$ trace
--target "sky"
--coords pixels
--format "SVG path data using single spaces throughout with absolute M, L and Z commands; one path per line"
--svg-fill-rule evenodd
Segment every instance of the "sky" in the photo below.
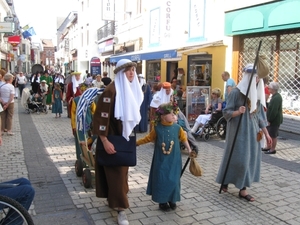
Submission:
M 20 22 L 20 26 L 23 27 L 29 24 L 30 27 L 33 27 L 37 36 L 42 39 L 56 39 L 57 23 L 56 17 L 67 17 L 71 11 L 77 11 L 78 0 L 13 0 L 15 11 Z

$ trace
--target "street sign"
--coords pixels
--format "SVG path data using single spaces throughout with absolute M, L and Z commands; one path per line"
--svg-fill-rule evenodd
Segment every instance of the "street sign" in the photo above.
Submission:
M 14 30 L 14 23 L 8 22 L 0 22 L 0 33 L 12 33 Z
M 4 21 L 7 22 L 16 22 L 17 20 L 17 18 L 15 17 L 4 17 Z

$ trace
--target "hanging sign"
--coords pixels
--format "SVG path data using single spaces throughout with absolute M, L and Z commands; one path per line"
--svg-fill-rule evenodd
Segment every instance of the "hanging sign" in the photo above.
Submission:
M 99 58 L 97 57 L 93 57 L 91 60 L 90 65 L 91 69 L 90 69 L 92 77 L 93 76 L 99 74 L 101 74 L 101 62 Z

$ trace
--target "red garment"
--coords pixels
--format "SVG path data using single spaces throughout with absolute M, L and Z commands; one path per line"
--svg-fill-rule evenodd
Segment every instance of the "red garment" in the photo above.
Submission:
M 71 112 L 72 101 L 69 101 L 76 97 L 81 95 L 82 93 L 79 87 L 76 88 L 77 90 L 74 96 L 73 87 L 73 82 L 70 82 L 67 86 L 66 101 L 69 106 L 68 111 L 68 112 L 70 116 L 71 114 L 70 110 Z
M 264 90 L 266 95 L 270 95 L 270 92 L 268 86 L 266 86 Z

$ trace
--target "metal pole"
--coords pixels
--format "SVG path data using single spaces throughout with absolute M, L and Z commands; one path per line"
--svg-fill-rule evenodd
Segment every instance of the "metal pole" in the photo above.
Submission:
M 241 114 L 239 118 L 239 119 L 236 131 L 231 148 L 229 156 L 225 169 L 223 178 L 221 184 L 219 192 L 220 194 L 222 190 L 222 186 L 224 185 L 224 183 L 228 169 L 232 155 L 234 146 L 237 138 L 237 134 L 239 131 L 239 129 L 241 121 L 243 114 Z M 261 47 L 262 41 L 260 41 L 259 44 L 255 59 L 255 60 L 251 74 L 251 75 L 248 86 L 244 102 L 243 106 L 246 106 L 248 96 L 251 84 L 252 79 L 254 74 L 254 71 L 258 61 L 259 52 Z

